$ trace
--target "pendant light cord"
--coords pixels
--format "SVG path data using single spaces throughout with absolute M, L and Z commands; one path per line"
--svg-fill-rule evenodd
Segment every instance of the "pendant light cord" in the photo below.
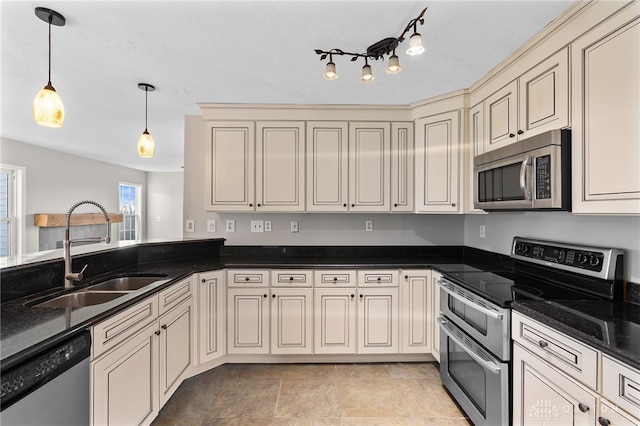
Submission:
M 147 132 L 147 124 L 148 106 L 148 86 L 145 86 L 145 132 Z
M 53 19 L 53 16 L 50 12 L 48 21 L 49 25 L 49 37 L 48 39 L 49 57 L 48 80 L 48 86 L 51 86 L 51 27 Z

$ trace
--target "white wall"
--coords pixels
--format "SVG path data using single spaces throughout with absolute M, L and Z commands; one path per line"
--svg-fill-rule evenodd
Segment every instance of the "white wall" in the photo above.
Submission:
M 108 212 L 117 212 L 119 205 L 118 187 L 121 181 L 141 185 L 146 188 L 147 172 L 136 170 L 72 155 L 8 139 L 0 138 L 0 162 L 26 168 L 26 220 L 25 253 L 38 251 L 38 228 L 33 225 L 35 213 L 66 213 L 71 206 L 79 201 L 89 199 L 102 204 Z M 96 212 L 95 206 L 81 206 L 75 212 Z M 117 235 L 117 226 L 113 225 L 112 235 Z
M 159 239 L 165 240 L 170 239 L 182 239 L 182 214 L 184 175 L 182 172 L 168 172 L 164 173 L 156 172 L 149 172 L 147 175 L 147 193 L 146 191 L 147 209 L 146 219 L 147 227 L 147 233 L 146 237 L 150 240 Z
M 640 216 L 607 216 L 575 215 L 564 212 L 493 212 L 488 214 L 474 215 L 467 215 L 465 219 L 465 245 L 509 255 L 511 241 L 514 236 L 519 236 L 608 247 L 620 248 L 625 250 L 625 278 L 636 283 L 640 283 Z M 486 237 L 482 239 L 479 235 L 479 226 L 484 224 Z

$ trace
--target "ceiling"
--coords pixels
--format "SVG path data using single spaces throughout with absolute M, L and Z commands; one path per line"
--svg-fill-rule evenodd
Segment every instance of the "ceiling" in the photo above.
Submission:
M 574 1 L 301 1 L 19 1 L 1 0 L 1 137 L 146 171 L 180 171 L 183 164 L 184 115 L 200 115 L 197 103 L 370 104 L 408 104 L 462 88 L 467 88 L 568 8 Z M 404 54 L 409 42 L 401 44 L 398 54 L 403 71 L 396 76 L 384 73 L 386 65 L 379 61 L 371 63 L 376 80 L 367 84 L 358 81 L 363 61 L 352 63 L 347 57 L 334 57 L 339 78 L 333 82 L 322 79 L 325 63 L 313 50 L 338 48 L 353 52 L 364 52 L 368 46 L 384 38 L 399 35 L 410 20 L 416 17 L 426 5 L 425 24 L 419 28 L 427 52 L 414 58 Z M 64 127 L 53 129 L 35 125 L 30 108 L 35 95 L 47 82 L 47 25 L 35 16 L 34 7 L 52 8 L 66 17 L 66 27 L 52 27 L 52 82 L 66 106 Z M 152 160 L 137 157 L 136 140 L 144 128 L 144 92 L 137 88 L 139 81 L 156 85 L 156 91 L 149 93 L 149 131 L 156 141 L 156 155 Z

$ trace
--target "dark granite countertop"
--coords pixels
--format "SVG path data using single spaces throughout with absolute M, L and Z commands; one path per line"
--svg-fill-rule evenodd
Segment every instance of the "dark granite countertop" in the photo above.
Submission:
M 524 301 L 513 302 L 512 307 L 515 311 L 519 312 L 575 339 L 591 346 L 640 370 L 640 305 L 629 303 L 600 300 L 554 301 L 528 300 Z

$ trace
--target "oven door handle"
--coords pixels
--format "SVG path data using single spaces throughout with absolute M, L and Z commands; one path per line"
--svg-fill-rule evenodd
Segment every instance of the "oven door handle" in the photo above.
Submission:
M 526 172 L 527 166 L 532 164 L 532 160 L 531 156 L 526 156 L 526 158 L 522 161 L 519 178 L 520 188 L 524 194 L 526 200 L 532 200 L 532 195 L 531 191 L 528 191 L 526 179 Z
M 472 351 L 468 350 L 465 344 L 459 339 L 450 333 L 444 326 L 447 322 L 443 317 L 438 317 L 440 331 L 453 341 L 460 346 L 465 349 L 465 353 L 475 360 L 479 364 L 484 368 L 495 374 L 500 374 L 501 368 L 494 363 L 486 360 L 482 358 L 476 354 Z
M 446 293 L 452 297 L 465 304 L 477 310 L 494 319 L 501 320 L 503 317 L 502 313 L 491 310 L 472 302 L 461 296 L 453 292 L 444 286 L 441 281 L 438 280 L 437 282 L 441 290 L 442 290 Z

